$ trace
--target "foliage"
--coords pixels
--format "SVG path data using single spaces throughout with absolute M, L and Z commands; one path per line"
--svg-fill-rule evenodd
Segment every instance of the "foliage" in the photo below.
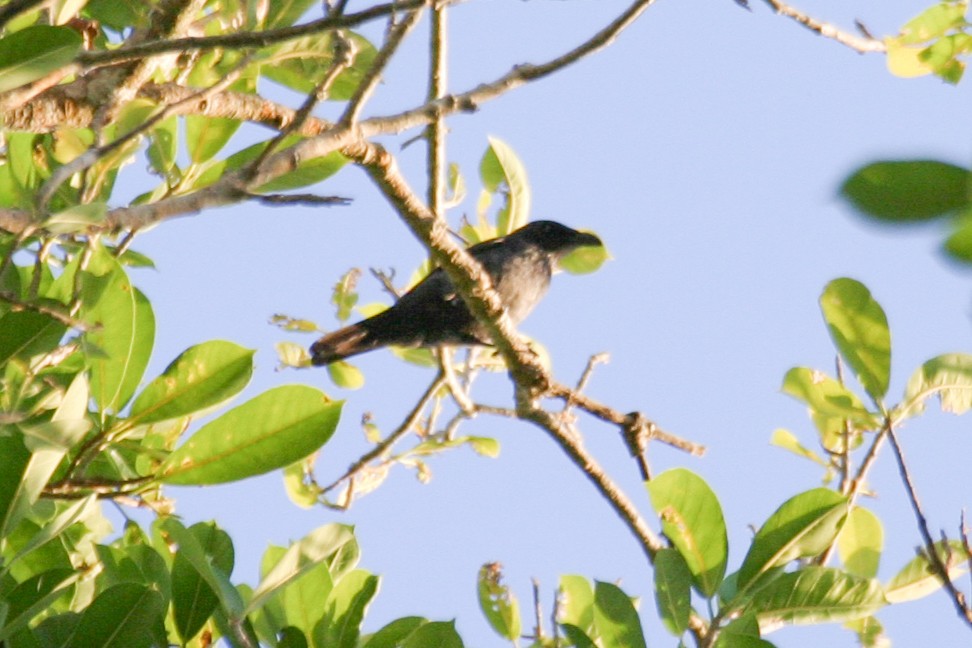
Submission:
M 352 29 L 289 30 L 315 2 L 238 3 L 209 0 L 157 24 L 138 2 L 22 3 L 2 17 L 0 94 L 5 120 L 0 176 L 0 640 L 3 646 L 207 646 L 222 638 L 232 646 L 463 646 L 452 622 L 405 616 L 367 634 L 363 618 L 378 589 L 379 577 L 359 567 L 360 550 L 349 526 L 326 524 L 285 547 L 268 547 L 256 586 L 233 581 L 234 540 L 213 521 L 186 527 L 175 515 L 164 486 L 226 483 L 281 469 L 288 492 L 297 505 L 345 507 L 380 485 L 393 465 L 405 465 L 427 479 L 430 458 L 464 445 L 487 457 L 499 454 L 497 439 L 455 434 L 462 421 L 479 412 L 463 400 L 479 370 L 506 370 L 504 357 L 487 350 L 454 361 L 426 350 L 397 350 L 404 361 L 438 369 L 424 400 L 397 430 L 385 435 L 369 420 L 363 426 L 374 447 L 354 469 L 329 486 L 319 486 L 312 460 L 336 430 L 344 402 L 303 384 L 279 386 L 231 407 L 254 373 L 253 351 L 226 340 L 196 342 L 174 358 L 162 374 L 145 381 L 158 324 L 151 304 L 129 274 L 153 262 L 129 247 L 136 232 L 178 213 L 246 200 L 327 202 L 327 197 L 282 193 L 328 181 L 350 160 L 395 185 L 392 170 L 374 168 L 384 151 L 371 142 L 355 141 L 348 125 L 394 47 L 379 49 Z M 928 360 L 914 372 L 900 401 L 888 403 L 892 339 L 885 311 L 862 283 L 840 277 L 826 286 L 819 303 L 835 348 L 857 384 L 804 366 L 787 371 L 782 390 L 808 407 L 821 453 L 785 429 L 775 432 L 772 442 L 822 467 L 825 485 L 786 498 L 761 526 L 731 572 L 727 523 L 718 496 L 701 477 L 685 469 L 668 470 L 645 484 L 667 545 L 643 547 L 652 558 L 657 615 L 672 635 L 704 646 L 770 646 L 763 636 L 779 625 L 844 622 L 865 646 L 877 645 L 883 632 L 874 614 L 882 608 L 927 595 L 968 570 L 968 543 L 946 539 L 931 543 L 885 584 L 876 579 L 884 537 L 881 520 L 862 504 L 868 471 L 885 440 L 937 397 L 943 410 L 961 415 L 972 408 L 972 356 L 953 352 Z M 849 177 L 841 192 L 862 213 L 890 222 L 948 219 L 953 229 L 945 248 L 957 259 L 972 261 L 972 215 L 969 170 L 932 159 L 870 163 Z M 645 646 L 639 603 L 614 584 L 565 575 L 559 583 L 555 634 L 547 637 L 537 623 L 536 646 Z M 958 83 L 971 48 L 965 2 L 936 4 L 885 42 L 892 71 L 906 76 L 930 73 Z M 504 235 L 530 220 L 531 193 L 525 166 L 508 143 L 491 137 L 480 163 L 475 218 L 456 228 L 466 245 Z M 518 602 L 493 563 L 478 573 L 479 601 L 487 622 L 502 638 L 516 644 L 524 631 Z M 358 304 L 355 270 L 334 285 L 336 320 L 375 313 L 384 304 Z M 40 108 L 49 100 L 67 101 L 80 85 L 91 90 L 89 116 L 44 122 Z M 101 501 L 151 508 L 155 520 L 112 530 Z M 131 160 L 144 158 L 155 186 L 120 207 Z M 307 95 L 304 112 L 264 103 L 259 88 L 270 82 Z M 582 248 L 562 261 L 567 272 L 593 272 L 609 257 L 605 248 Z M 353 390 L 364 385 L 364 374 L 348 362 L 327 369 L 336 386 Z M 336 126 L 308 116 L 317 100 L 342 102 L 348 112 Z M 187 20 L 208 46 L 173 46 L 166 30 Z M 455 165 L 444 179 L 447 208 L 463 202 L 467 182 Z M 301 368 L 309 362 L 302 345 L 280 342 L 280 363 Z M 286 331 L 316 333 L 317 323 L 281 315 L 273 321 Z M 167 47 L 127 56 L 133 33 Z M 275 127 L 268 139 L 255 138 L 243 121 Z M 422 127 L 437 116 L 432 108 L 405 114 Z M 532 343 L 533 354 L 549 369 L 543 345 Z M 437 418 L 448 403 L 456 404 L 453 418 Z M 413 284 L 433 267 L 427 262 L 411 278 Z M 215 98 L 237 102 L 222 114 Z M 392 448 L 406 434 L 413 446 Z

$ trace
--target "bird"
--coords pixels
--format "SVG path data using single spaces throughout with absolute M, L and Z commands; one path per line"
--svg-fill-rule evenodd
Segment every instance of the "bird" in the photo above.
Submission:
M 443 270 L 436 268 L 385 311 L 325 335 L 310 346 L 311 365 L 323 366 L 388 345 L 417 348 L 468 345 L 491 345 L 491 339 L 487 329 L 475 318 Z M 521 322 L 545 295 L 560 259 L 579 247 L 604 245 L 596 235 L 576 230 L 554 221 L 538 219 L 504 236 L 481 242 L 468 248 L 469 254 L 478 261 L 489 275 L 507 314 L 515 325 Z

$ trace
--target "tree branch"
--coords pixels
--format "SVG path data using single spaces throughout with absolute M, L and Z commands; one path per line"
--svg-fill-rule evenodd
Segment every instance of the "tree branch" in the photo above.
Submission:
M 907 467 L 903 453 L 890 422 L 885 429 L 897 462 L 900 474 L 912 507 L 924 545 L 926 557 L 933 571 L 939 578 L 956 608 L 959 615 L 972 629 L 972 608 L 967 603 L 964 593 L 955 586 L 949 575 L 949 566 L 942 560 L 929 529 L 927 519 L 922 509 L 914 484 Z M 942 542 L 947 551 L 948 545 L 947 539 Z M 966 556 L 966 560 L 972 560 L 972 556 Z
M 868 37 L 860 37 L 842 30 L 831 24 L 817 20 L 805 13 L 779 0 L 764 0 L 778 14 L 791 18 L 808 29 L 823 37 L 831 39 L 860 53 L 883 52 L 887 51 L 885 44 L 880 40 Z

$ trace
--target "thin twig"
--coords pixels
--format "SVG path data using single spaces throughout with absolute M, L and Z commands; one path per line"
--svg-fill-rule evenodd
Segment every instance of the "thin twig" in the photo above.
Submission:
M 303 37 L 315 35 L 338 29 L 350 29 L 371 21 L 388 16 L 400 11 L 415 9 L 424 6 L 429 0 L 393 0 L 383 4 L 378 4 L 356 13 L 327 16 L 304 24 L 262 31 L 241 32 L 199 37 L 191 37 L 149 42 L 113 50 L 104 50 L 79 53 L 75 60 L 85 67 L 92 67 L 136 59 L 157 54 L 172 52 L 184 52 L 194 50 L 262 48 Z
M 808 29 L 826 38 L 831 39 L 860 53 L 886 52 L 887 48 L 881 40 L 867 37 L 860 37 L 842 30 L 831 24 L 820 21 L 797 9 L 779 0 L 765 0 L 770 7 L 779 14 L 791 18 Z
M 339 122 L 342 126 L 349 126 L 357 122 L 361 111 L 380 81 L 382 72 L 410 31 L 414 28 L 422 14 L 421 9 L 416 9 L 406 15 L 405 19 L 394 23 L 390 28 L 385 42 L 362 79 L 358 84 Z
M 323 78 L 308 95 L 302 105 L 294 114 L 292 119 L 267 145 L 250 165 L 248 175 L 252 175 L 259 170 L 265 159 L 275 152 L 286 138 L 293 133 L 301 130 L 309 119 L 314 108 L 329 95 L 330 89 L 340 74 L 346 70 L 353 62 L 355 52 L 353 43 L 340 32 L 336 31 L 332 36 L 334 40 L 332 48 L 333 56 L 331 63 Z
M 886 429 L 898 466 L 901 477 L 908 495 L 925 548 L 926 557 L 934 573 L 938 576 L 961 617 L 972 628 L 972 609 L 967 605 L 964 593 L 955 586 L 949 575 L 949 568 L 942 560 L 929 529 L 928 523 L 918 498 L 917 492 L 909 471 L 901 448 L 891 424 L 887 424 Z M 943 546 L 948 548 L 950 544 L 946 541 Z
M 445 377 L 440 373 L 435 378 L 399 427 L 368 452 L 364 454 L 347 469 L 344 474 L 322 489 L 322 493 L 329 492 L 345 481 L 353 477 L 364 468 L 373 460 L 381 456 L 404 436 L 415 426 L 428 403 L 434 398 L 436 393 L 445 383 Z
M 0 291 L 0 300 L 7 302 L 13 306 L 13 310 L 28 310 L 46 315 L 59 322 L 80 331 L 88 331 L 93 329 L 93 326 L 83 321 L 77 319 L 59 309 L 43 304 L 21 300 L 18 296 L 11 292 L 7 291 Z
M 258 202 L 271 206 L 287 205 L 326 206 L 345 206 L 352 203 L 352 199 L 347 197 L 335 196 L 323 196 L 315 194 L 306 193 L 290 194 L 256 194 L 247 192 L 246 196 Z
M 436 115 L 429 123 L 426 133 L 428 142 L 427 151 L 428 204 L 431 211 L 438 217 L 444 217 L 443 204 L 446 156 L 445 147 L 445 127 L 443 115 Z M 447 48 L 446 9 L 444 5 L 435 5 L 432 10 L 430 24 L 430 69 L 428 93 L 427 98 L 429 102 L 438 100 L 445 94 L 447 85 Z
M 540 584 L 538 579 L 534 577 L 531 579 L 534 608 L 535 625 L 533 638 L 537 645 L 542 645 L 544 636 L 543 625 L 542 621 L 543 617 L 540 596 Z

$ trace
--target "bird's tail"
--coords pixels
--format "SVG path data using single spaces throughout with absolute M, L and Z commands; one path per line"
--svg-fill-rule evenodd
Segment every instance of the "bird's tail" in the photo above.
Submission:
M 370 329 L 365 322 L 359 322 L 324 335 L 310 346 L 311 363 L 316 366 L 323 366 L 362 353 L 375 349 L 385 344 Z

